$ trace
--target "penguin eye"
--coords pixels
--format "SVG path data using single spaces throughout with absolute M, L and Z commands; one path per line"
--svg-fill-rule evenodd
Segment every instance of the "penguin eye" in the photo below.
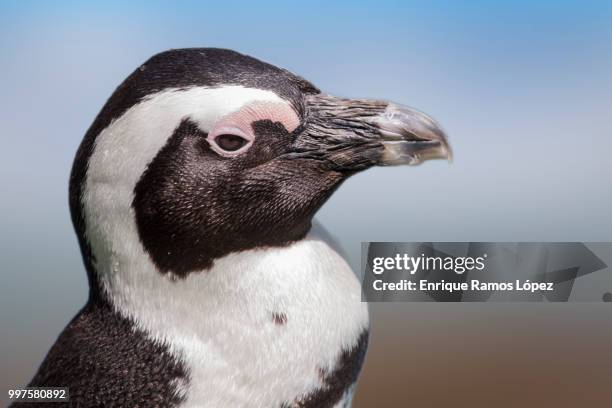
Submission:
M 232 134 L 222 134 L 215 137 L 214 141 L 219 147 L 225 151 L 229 152 L 233 152 L 238 150 L 243 147 L 248 143 L 248 140 L 240 136 Z
M 222 156 L 227 157 L 237 156 L 247 150 L 252 144 L 254 140 L 254 136 L 244 131 L 237 127 L 231 126 L 223 126 L 214 130 L 208 134 L 207 139 L 213 151 Z

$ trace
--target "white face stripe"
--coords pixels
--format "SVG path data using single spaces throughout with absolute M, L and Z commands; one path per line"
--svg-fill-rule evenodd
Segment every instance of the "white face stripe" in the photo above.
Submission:
M 177 96 L 179 92 L 187 94 L 180 97 L 183 109 L 191 111 L 188 114 L 191 119 L 198 124 L 199 128 L 205 132 L 210 132 L 216 122 L 223 117 L 239 110 L 244 106 L 259 102 L 267 102 L 280 103 L 289 105 L 289 102 L 281 98 L 275 93 L 271 91 L 251 88 L 247 88 L 240 86 L 224 86 L 226 87 L 212 88 L 197 87 L 186 91 L 173 91 Z
M 210 130 L 219 119 L 250 103 L 258 101 L 286 102 L 272 92 L 239 87 L 193 88 L 185 91 L 167 90 L 147 98 L 115 120 L 97 136 L 87 171 L 82 199 L 86 228 L 85 235 L 95 255 L 94 264 L 102 287 L 118 313 L 133 319 L 152 339 L 169 345 L 172 353 L 184 360 L 193 381 L 187 386 L 185 406 L 277 406 L 320 384 L 317 368 L 332 369 L 340 350 L 352 346 L 367 325 L 367 305 L 360 302 L 360 286 L 349 266 L 329 245 L 314 236 L 285 248 L 247 251 L 220 258 L 211 270 L 192 273 L 182 280 L 173 281 L 170 276 L 160 274 L 141 244 L 131 204 L 134 198 L 134 188 L 147 166 L 165 144 L 183 118 L 189 117 L 204 131 Z M 287 313 L 287 324 L 279 328 L 271 321 L 273 312 Z

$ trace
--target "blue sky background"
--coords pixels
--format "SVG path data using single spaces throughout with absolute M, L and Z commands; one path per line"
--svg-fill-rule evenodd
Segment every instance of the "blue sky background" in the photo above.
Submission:
M 356 266 L 360 241 L 492 240 L 505 241 L 583 241 L 612 240 L 612 22 L 612 3 L 583 1 L 499 1 L 245 2 L 104 1 L 99 3 L 3 1 L 0 5 L 0 184 L 0 252 L 2 279 L 0 302 L 1 353 L 12 377 L 2 384 L 28 379 L 56 335 L 86 299 L 86 282 L 68 212 L 67 189 L 71 161 L 81 138 L 108 96 L 132 70 L 154 53 L 171 48 L 206 46 L 231 48 L 296 72 L 330 93 L 353 97 L 378 97 L 414 106 L 436 117 L 447 130 L 455 153 L 455 163 L 433 162 L 414 168 L 378 168 L 358 175 L 343 185 L 317 217 L 338 237 Z M 406 313 L 406 304 L 385 307 L 385 313 Z

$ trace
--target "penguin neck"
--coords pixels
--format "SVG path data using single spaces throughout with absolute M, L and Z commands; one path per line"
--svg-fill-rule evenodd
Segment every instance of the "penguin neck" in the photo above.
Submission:
M 199 325 L 193 323 L 215 314 L 215 304 L 219 305 L 230 299 L 245 310 L 259 306 L 274 310 L 275 304 L 272 299 L 276 293 L 287 293 L 299 289 L 303 282 L 296 286 L 301 279 L 329 268 L 352 272 L 334 241 L 318 223 L 314 221 L 314 226 L 304 238 L 282 247 L 257 248 L 233 253 L 216 260 L 211 268 L 193 272 L 183 277 L 160 272 L 137 240 L 117 242 L 101 251 L 99 245 L 93 261 L 99 287 L 100 299 L 110 304 L 115 310 L 150 332 L 153 328 L 146 322 L 161 321 L 163 316 L 182 316 L 186 318 L 173 321 L 172 325 L 175 330 L 183 329 L 188 332 Z M 271 300 L 268 305 L 254 305 L 253 301 Z M 121 235 L 130 236 L 128 227 Z

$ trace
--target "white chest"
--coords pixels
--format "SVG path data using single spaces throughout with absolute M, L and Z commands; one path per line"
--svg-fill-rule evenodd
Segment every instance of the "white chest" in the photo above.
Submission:
M 354 345 L 358 337 L 368 325 L 367 305 L 360 301 L 360 284 L 343 258 L 324 241 L 313 235 L 288 247 L 247 251 L 218 259 L 211 271 L 192 273 L 185 280 L 174 281 L 151 270 L 135 274 L 114 274 L 115 281 L 106 281 L 118 309 L 135 320 L 153 338 L 168 344 L 173 353 L 183 359 L 190 374 L 190 383 L 180 386 L 187 397 L 183 407 L 259 407 L 278 406 L 321 386 L 321 371 L 332 371 L 341 351 Z M 121 269 L 121 260 L 116 258 L 115 263 Z

